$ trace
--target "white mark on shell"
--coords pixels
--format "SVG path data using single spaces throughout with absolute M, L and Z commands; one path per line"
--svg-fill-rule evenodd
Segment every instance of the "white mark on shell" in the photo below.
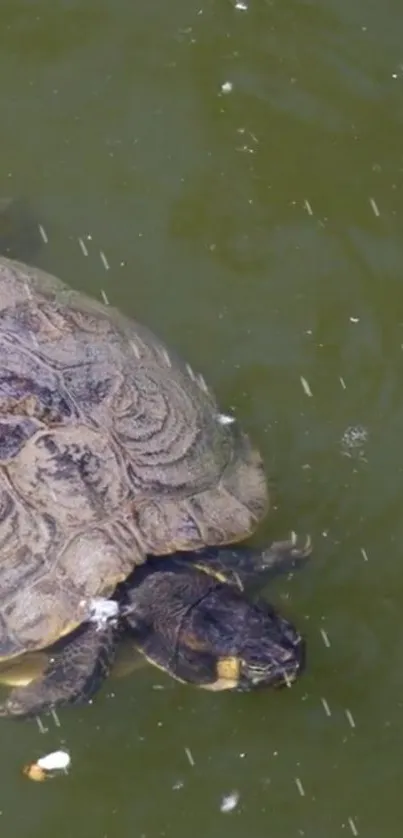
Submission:
M 186 363 L 186 369 L 189 375 L 193 381 L 196 381 L 196 378 L 194 373 L 192 369 L 188 363 Z
M 130 342 L 131 349 L 132 347 L 133 352 L 138 359 L 142 358 L 141 357 L 141 354 L 139 349 L 135 342 L 132 339 Z
M 208 387 L 206 382 L 202 374 L 199 374 L 198 378 L 198 382 L 200 387 L 204 392 L 208 393 Z
M 100 597 L 93 597 L 88 602 L 82 600 L 81 604 L 88 607 L 89 611 L 89 615 L 88 617 L 89 621 L 96 623 L 98 628 L 101 629 L 105 627 L 108 622 L 117 618 L 119 611 L 119 606 L 115 601 Z
M 161 354 L 163 361 L 168 365 L 166 366 L 172 367 L 172 363 L 168 352 L 165 348 L 162 348 L 161 350 Z

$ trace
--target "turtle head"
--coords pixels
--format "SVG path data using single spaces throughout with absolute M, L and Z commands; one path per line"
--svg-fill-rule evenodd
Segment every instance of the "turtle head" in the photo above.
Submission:
M 267 603 L 251 604 L 239 602 L 239 623 L 237 637 L 233 634 L 231 654 L 219 656 L 216 663 L 217 683 L 209 687 L 215 689 L 233 689 L 244 692 L 271 687 L 290 686 L 304 669 L 306 653 L 304 640 L 291 623 L 276 612 L 274 608 Z M 237 620 L 235 608 L 233 614 L 234 624 Z
M 242 691 L 246 691 L 270 687 L 290 686 L 302 672 L 305 667 L 306 657 L 306 645 L 304 639 L 290 622 L 280 615 L 270 606 L 265 604 L 261 611 L 261 622 L 260 631 L 256 633 L 255 620 L 248 633 L 247 624 L 240 654 L 238 689 Z

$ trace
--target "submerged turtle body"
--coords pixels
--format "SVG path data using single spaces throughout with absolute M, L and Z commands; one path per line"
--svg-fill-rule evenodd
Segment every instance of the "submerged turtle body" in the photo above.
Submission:
M 0 661 L 50 645 L 88 619 L 93 597 L 108 597 L 148 554 L 164 554 L 235 542 L 252 533 L 268 508 L 267 486 L 261 458 L 237 424 L 224 424 L 214 397 L 202 380 L 149 331 L 116 310 L 75 291 L 43 271 L 0 257 Z
M 36 653 L 41 659 L 39 668 L 32 676 L 24 670 L 24 655 L 20 671 L 17 664 L 0 674 L 0 681 L 14 687 L 0 708 L 0 716 L 32 717 L 68 704 L 82 703 L 92 699 L 104 682 L 114 662 L 120 640 L 130 640 L 136 654 L 182 683 L 214 691 L 230 690 L 245 691 L 291 684 L 305 668 L 305 641 L 295 627 L 264 600 L 253 600 L 249 594 L 272 574 L 302 567 L 311 554 L 310 538 L 300 549 L 293 540 L 274 543 L 264 551 L 244 546 L 234 548 L 207 548 L 199 552 L 152 558 L 135 571 L 115 592 L 119 608 L 119 619 L 99 627 L 87 621 L 67 637 L 60 640 L 44 653 Z

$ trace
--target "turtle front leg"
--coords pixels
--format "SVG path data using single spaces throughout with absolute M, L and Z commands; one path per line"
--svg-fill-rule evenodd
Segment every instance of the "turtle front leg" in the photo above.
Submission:
M 298 546 L 296 534 L 292 533 L 290 540 L 274 542 L 267 548 L 255 548 L 242 545 L 220 548 L 205 548 L 195 553 L 184 554 L 183 560 L 201 568 L 204 572 L 208 572 L 225 582 L 231 583 L 242 589 L 255 584 L 260 584 L 273 575 L 279 573 L 286 573 L 302 567 L 311 555 L 312 551 L 312 544 L 309 536 L 303 545 Z
M 108 675 L 115 658 L 118 637 L 116 627 L 109 622 L 100 629 L 96 624 L 90 622 L 84 624 L 71 635 L 58 642 L 48 650 L 49 661 L 41 676 L 33 680 L 26 686 L 12 689 L 6 701 L 0 705 L 0 716 L 18 717 L 23 718 L 37 716 L 68 704 L 78 704 L 88 702 L 101 687 Z

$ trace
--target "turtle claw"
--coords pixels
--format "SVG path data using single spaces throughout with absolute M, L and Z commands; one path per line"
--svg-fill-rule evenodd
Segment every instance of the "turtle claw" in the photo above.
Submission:
M 290 535 L 290 539 L 277 542 L 273 542 L 269 549 L 270 553 L 272 551 L 276 553 L 283 554 L 285 557 L 289 555 L 296 559 L 308 557 L 312 551 L 312 540 L 310 535 L 307 536 L 304 545 L 300 547 L 297 546 L 298 539 L 296 534 L 293 530 Z
M 47 733 L 49 730 L 43 723 L 39 715 L 35 717 L 39 730 L 40 733 L 43 734 Z
M 310 557 L 312 550 L 312 538 L 308 535 L 305 540 L 305 543 L 298 547 L 298 539 L 296 533 L 292 531 L 288 540 L 273 542 L 268 549 L 262 552 L 260 569 L 263 571 L 267 569 L 276 569 L 279 571 L 286 572 L 297 567 Z
M 50 708 L 50 713 L 54 722 L 55 726 L 59 728 L 61 727 L 61 723 L 56 711 L 54 708 Z

